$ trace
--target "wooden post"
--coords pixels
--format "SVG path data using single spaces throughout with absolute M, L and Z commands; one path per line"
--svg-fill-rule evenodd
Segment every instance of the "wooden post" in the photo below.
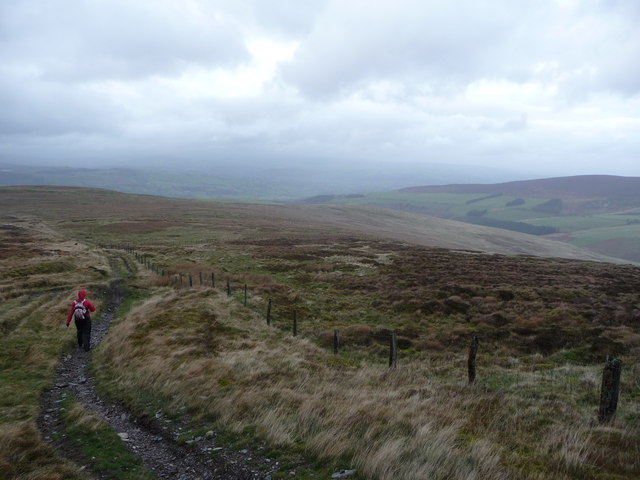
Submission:
M 268 300 L 267 312 L 266 317 L 267 325 L 271 325 L 271 316 L 272 300 L 270 297 Z
M 297 315 L 295 309 L 293 312 L 293 335 L 294 337 L 297 336 L 298 325 L 297 322 Z
M 474 334 L 472 342 L 469 347 L 468 366 L 468 381 L 469 385 L 475 384 L 476 374 L 476 356 L 479 344 L 478 336 Z
M 213 272 L 212 271 L 211 276 L 212 288 L 215 288 L 215 273 Z
M 247 285 L 245 282 L 244 287 L 244 306 L 248 305 L 247 304 Z
M 199 276 L 200 286 L 203 286 L 203 279 L 202 272 L 199 272 Z
M 619 394 L 620 379 L 622 363 L 620 359 L 612 358 L 607 358 L 603 373 L 601 391 L 598 419 L 600 423 L 608 423 L 612 421 L 616 413 Z
M 180 286 L 182 289 L 183 285 L 183 279 L 182 274 L 179 274 L 180 278 Z
M 192 287 L 193 287 L 193 282 L 191 274 L 189 274 L 189 286 Z
M 339 345 L 339 331 L 338 329 L 334 329 L 333 342 L 333 348 L 334 354 L 337 354 L 338 353 Z
M 397 340 L 396 331 L 391 331 L 390 343 L 389 364 L 389 368 L 397 368 Z
M 231 288 L 230 281 L 227 277 L 227 295 L 230 296 L 231 296 L 232 293 Z

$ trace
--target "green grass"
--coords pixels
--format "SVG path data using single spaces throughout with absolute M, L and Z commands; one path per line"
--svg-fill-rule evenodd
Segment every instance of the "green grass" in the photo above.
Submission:
M 59 328 L 51 328 L 44 325 L 42 312 L 35 312 L 22 320 L 9 334 L 0 337 L 0 444 L 2 444 L 0 455 L 0 477 L 17 479 L 48 478 L 46 475 L 58 473 L 63 476 L 53 478 L 77 479 L 82 477 L 75 468 L 59 457 L 51 448 L 44 444 L 34 425 L 40 409 L 40 401 L 43 391 L 52 385 L 55 366 L 61 354 L 72 347 L 74 341 L 68 330 L 63 328 L 65 315 L 61 315 Z M 3 458 L 7 461 L 10 468 L 4 472 L 2 468 Z
M 613 214 L 605 215 L 570 216 L 556 217 L 549 217 L 541 219 L 534 219 L 527 221 L 533 225 L 550 226 L 558 228 L 560 232 L 573 232 L 581 230 L 590 230 L 598 228 L 607 228 L 625 226 L 631 217 Z
M 72 343 L 66 330 L 62 328 L 51 330 L 43 328 L 41 313 L 32 315 L 10 334 L 0 338 L 0 418 L 2 422 L 17 422 L 34 419 L 38 414 L 39 398 L 43 389 L 50 385 L 55 359 L 61 352 L 71 347 Z M 59 324 L 63 327 L 63 319 Z
M 640 225 L 626 225 L 613 228 L 599 228 L 582 231 L 573 232 L 571 243 L 577 246 L 588 246 L 595 243 L 613 239 L 631 239 L 640 238 Z

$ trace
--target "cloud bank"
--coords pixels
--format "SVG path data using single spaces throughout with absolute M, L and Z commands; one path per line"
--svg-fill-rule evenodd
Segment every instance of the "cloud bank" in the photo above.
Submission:
M 0 3 L 0 160 L 78 165 L 151 164 L 162 166 L 214 166 L 236 162 L 260 165 L 289 165 L 293 163 L 413 164 L 441 163 L 498 167 L 559 174 L 604 173 L 640 176 L 640 4 L 634 0 L 544 0 L 523 3 L 504 0 L 461 0 L 445 2 L 409 0 L 217 1 L 196 0 L 26 1 Z

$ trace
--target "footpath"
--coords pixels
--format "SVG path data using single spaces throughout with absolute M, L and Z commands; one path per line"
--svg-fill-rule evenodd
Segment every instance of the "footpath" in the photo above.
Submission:
M 246 450 L 236 452 L 216 444 L 216 433 L 210 432 L 189 444 L 176 443 L 184 428 L 177 422 L 164 419 L 160 411 L 152 418 L 134 418 L 123 405 L 107 401 L 97 395 L 93 378 L 89 374 L 88 367 L 92 353 L 77 347 L 71 353 L 63 357 L 58 368 L 54 386 L 44 394 L 38 424 L 45 440 L 53 445 L 62 455 L 80 465 L 90 465 L 90 461 L 81 455 L 77 448 L 66 439 L 61 413 L 61 403 L 70 396 L 112 427 L 126 445 L 158 479 L 185 480 L 255 480 L 271 480 L 270 472 L 278 471 L 277 462 L 259 458 Z M 115 280 L 110 285 L 108 301 L 102 307 L 103 312 L 93 326 L 91 344 L 94 349 L 106 334 L 110 324 L 124 299 L 121 280 Z M 90 472 L 97 478 L 110 478 L 107 472 Z

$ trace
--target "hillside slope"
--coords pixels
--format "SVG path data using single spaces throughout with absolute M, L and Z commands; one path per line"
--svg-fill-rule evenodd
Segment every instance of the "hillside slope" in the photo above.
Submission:
M 451 249 L 479 251 L 490 253 L 536 255 L 534 256 L 618 262 L 618 260 L 561 242 L 506 230 L 433 217 L 374 207 L 316 205 L 290 209 L 289 215 L 302 219 L 311 218 L 314 222 L 351 230 L 383 238 L 387 238 L 425 246 L 433 246 Z
M 201 230 L 201 235 L 234 237 L 240 232 L 251 231 L 253 236 L 262 237 L 284 236 L 289 231 L 327 237 L 334 232 L 361 234 L 381 239 L 390 239 L 427 246 L 507 254 L 521 254 L 550 257 L 616 262 L 612 258 L 560 242 L 504 230 L 367 206 L 326 205 L 266 205 L 232 204 L 125 194 L 104 190 L 62 187 L 2 187 L 0 191 L 0 208 L 6 212 L 43 215 L 56 220 L 67 219 L 77 223 L 95 222 L 94 241 L 100 239 L 101 232 L 112 232 L 114 228 L 124 231 L 155 232 L 159 235 L 173 235 L 177 229 L 196 224 Z

